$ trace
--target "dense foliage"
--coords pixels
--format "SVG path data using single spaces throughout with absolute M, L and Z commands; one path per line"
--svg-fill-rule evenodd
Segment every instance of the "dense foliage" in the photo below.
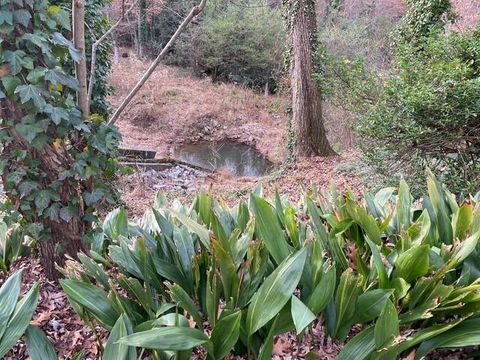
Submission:
M 36 308 L 39 296 L 39 283 L 37 282 L 20 298 L 21 288 L 22 271 L 21 270 L 8 277 L 0 288 L 0 325 L 0 357 L 4 357 L 23 335 L 27 346 L 27 349 L 31 359 L 56 360 L 56 355 L 52 345 L 42 331 L 37 326 L 29 324 Z
M 426 166 L 434 169 L 445 182 L 456 192 L 464 192 L 473 191 L 478 188 L 480 176 L 480 166 L 476 158 L 480 155 L 479 128 L 480 100 L 480 30 L 464 34 L 453 33 L 447 36 L 437 32 L 427 37 L 418 45 L 405 43 L 399 46 L 396 53 L 395 68 L 391 77 L 386 84 L 381 98 L 362 120 L 359 129 L 364 138 L 363 147 L 372 162 L 383 165 L 385 170 L 392 171 L 418 178 Z
M 99 115 L 107 119 L 110 106 L 107 100 L 107 96 L 111 93 L 111 87 L 107 84 L 107 78 L 111 69 L 111 65 L 112 43 L 109 37 L 98 46 L 97 51 L 95 78 L 90 105 L 90 113 Z M 110 3 L 110 0 L 85 1 L 85 23 L 89 25 L 85 33 L 85 40 L 88 78 L 90 75 L 90 65 L 92 45 L 99 38 L 110 28 L 110 22 L 102 13 L 104 7 Z M 71 9 L 72 1 L 66 0 L 52 0 L 51 4 L 57 5 L 71 13 Z M 74 74 L 73 64 L 64 64 L 64 69 L 72 75 Z M 61 31 L 67 38 L 71 38 L 71 32 L 65 28 Z
M 1 119 L 0 140 L 1 152 L 0 169 L 8 199 L 23 216 L 23 221 L 38 226 L 40 245 L 47 245 L 50 239 L 56 239 L 48 250 L 54 252 L 44 259 L 53 267 L 54 256 L 59 255 L 75 242 L 80 243 L 80 237 L 89 229 L 96 218 L 98 205 L 114 199 L 107 178 L 114 175 L 115 161 L 112 157 L 119 139 L 119 134 L 98 116 L 83 122 L 75 101 L 75 92 L 78 86 L 77 80 L 63 69 L 71 67 L 71 61 L 79 61 L 79 52 L 62 33 L 70 31 L 70 13 L 56 5 L 49 6 L 46 1 L 15 1 L 3 1 L 0 5 L 0 29 L 2 33 L 0 53 L 0 66 L 2 73 L 0 87 Z
M 175 54 L 171 57 L 170 61 L 178 65 L 190 67 L 198 74 L 210 75 L 214 81 L 229 81 L 250 86 L 264 88 L 268 83 L 269 89 L 274 91 L 283 68 L 283 57 L 285 38 L 280 9 L 271 8 L 265 0 L 243 0 L 235 3 L 227 3 L 223 1 L 217 1 L 209 2 L 198 23 L 190 28 L 180 39 L 175 49 Z
M 105 351 L 119 351 L 125 359 L 135 347 L 153 349 L 157 358 L 188 358 L 192 348 L 202 345 L 211 359 L 221 359 L 231 352 L 270 360 L 274 335 L 294 331 L 300 336 L 321 315 L 326 332 L 333 338 L 344 341 L 354 324 L 362 324 L 363 331 L 349 341 L 338 359 L 396 358 L 418 347 L 417 359 L 436 348 L 463 347 L 480 343 L 479 333 L 470 331 L 478 325 L 480 312 L 479 287 L 478 241 L 480 236 L 480 203 L 478 197 L 457 204 L 455 197 L 430 176 L 428 180 L 428 194 L 421 204 L 415 202 L 406 183 L 402 181 L 399 188 L 386 188 L 375 194 L 365 194 L 365 202 L 358 202 L 352 193 L 337 194 L 335 188 L 329 193 L 308 192 L 297 206 L 277 194 L 270 202 L 262 197 L 260 188 L 251 194 L 248 204 L 241 202 L 232 208 L 208 194 L 200 194 L 188 208 L 176 200 L 170 208 L 161 195 L 137 225 L 128 221 L 125 210 L 119 209 L 108 215 L 103 225 L 104 241 L 110 244 L 105 257 L 99 253 L 104 245 L 97 247 L 90 257 L 82 255 L 79 262 L 70 262 L 64 271 L 67 278 L 62 285 L 73 306 L 81 316 L 95 319 L 112 333 Z

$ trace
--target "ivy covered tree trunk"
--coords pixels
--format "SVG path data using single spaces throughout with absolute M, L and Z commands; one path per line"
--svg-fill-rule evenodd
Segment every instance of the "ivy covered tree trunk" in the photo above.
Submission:
M 87 248 L 82 239 L 86 232 L 86 224 L 81 220 L 84 215 L 82 207 L 76 207 L 78 216 L 72 216 L 65 210 L 60 214 L 61 209 L 68 209 L 70 205 L 70 200 L 77 197 L 82 191 L 79 185 L 74 182 L 64 182 L 55 187 L 55 194 L 52 188 L 52 179 L 58 179 L 61 175 L 61 171 L 71 166 L 72 160 L 64 147 L 52 144 L 45 144 L 42 149 L 35 149 L 15 128 L 22 124 L 22 119 L 27 114 L 8 98 L 3 98 L 0 102 L 0 118 L 10 120 L 17 125 L 9 127 L 7 131 L 11 141 L 4 148 L 0 159 L 8 162 L 2 173 L 2 181 L 6 186 L 7 196 L 22 214 L 22 205 L 25 206 L 25 198 L 32 193 L 34 189 L 38 191 L 33 201 L 36 210 L 35 215 L 25 217 L 31 222 L 41 225 L 41 235 L 37 239 L 37 243 L 40 257 L 46 276 L 50 279 L 56 280 L 58 275 L 55 265 L 62 266 L 65 259 L 64 255 L 68 254 L 73 257 L 81 251 L 85 252 Z M 35 174 L 43 174 L 37 183 L 30 180 L 24 180 L 15 185 L 15 179 L 19 174 L 18 169 L 25 169 L 27 159 L 36 164 Z M 12 157 L 21 152 L 23 156 L 12 162 Z M 40 212 L 45 213 L 46 217 L 39 215 Z
M 61 32 L 70 32 L 70 13 L 56 5 L 51 5 L 45 0 L 30 1 L 9 0 L 0 2 L 1 25 L 0 64 L 0 169 L 3 184 L 10 204 L 22 215 L 31 235 L 37 242 L 40 258 L 47 276 L 51 279 L 56 279 L 58 275 L 55 266 L 64 264 L 65 254 L 75 257 L 79 251 L 86 251 L 89 245 L 83 241 L 96 219 L 98 207 L 114 201 L 114 194 L 107 178 L 115 172 L 115 161 L 113 157 L 119 141 L 119 133 L 100 119 L 85 122 L 74 98 L 80 83 L 71 75 L 73 64 L 81 61 L 81 53 Z
M 298 156 L 310 156 L 321 155 L 326 156 L 334 154 L 327 138 L 323 122 L 320 90 L 313 78 L 313 60 L 316 37 L 316 17 L 314 0 L 286 0 L 287 17 L 290 40 L 290 66 L 293 120 L 293 131 L 295 139 L 294 153 Z

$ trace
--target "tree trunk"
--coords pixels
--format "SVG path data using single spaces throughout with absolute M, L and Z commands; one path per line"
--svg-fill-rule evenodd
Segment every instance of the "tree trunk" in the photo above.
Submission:
M 147 39 L 148 34 L 147 23 L 147 18 L 146 13 L 147 7 L 146 0 L 139 0 L 139 6 L 138 29 L 138 57 L 143 58 L 145 51 L 145 46 Z
M 73 9 L 72 18 L 73 42 L 75 47 L 80 51 L 81 57 L 80 61 L 74 65 L 77 79 L 79 83 L 79 89 L 77 93 L 77 100 L 84 119 L 87 119 L 89 115 L 89 107 L 87 83 L 87 71 L 85 51 L 85 30 L 84 32 L 85 24 L 85 5 L 83 0 L 73 0 L 72 9 Z
M 313 72 L 313 55 L 316 29 L 315 0 L 289 0 L 290 13 L 291 61 L 291 77 L 293 124 L 295 143 L 294 153 L 298 156 L 310 156 L 321 155 L 326 156 L 335 154 L 327 139 L 323 121 L 320 89 L 312 78 Z
M 37 239 L 41 262 L 47 277 L 52 280 L 57 280 L 59 275 L 54 264 L 61 266 L 65 263 L 65 253 L 75 258 L 79 251 L 85 252 L 87 247 L 81 240 L 86 231 L 87 224 L 81 220 L 83 216 L 83 203 L 77 209 L 78 214 L 68 222 L 63 220 L 53 221 L 41 216 L 29 219 L 29 222 L 38 222 L 42 224 L 46 234 L 46 239 Z M 0 158 L 8 158 L 13 150 L 20 147 L 29 153 L 29 157 L 39 161 L 38 168 L 49 175 L 43 179 L 39 190 L 48 188 L 50 182 L 58 179 L 61 171 L 71 166 L 71 158 L 63 146 L 56 147 L 52 144 L 45 145 L 42 150 L 38 150 L 29 145 L 21 135 L 16 132 L 14 125 L 6 129 L 14 141 L 4 147 Z M 7 97 L 0 101 L 0 118 L 11 119 L 18 123 L 25 114 Z M 71 198 L 81 193 L 82 189 L 74 187 L 75 182 L 71 183 L 65 180 L 57 191 L 60 196 L 62 206 L 67 206 Z M 9 174 L 25 164 L 21 163 L 15 164 L 6 167 L 1 175 L 3 183 L 6 185 Z M 9 199 L 18 207 L 20 203 L 20 195 L 18 191 L 12 192 L 5 186 L 5 190 Z

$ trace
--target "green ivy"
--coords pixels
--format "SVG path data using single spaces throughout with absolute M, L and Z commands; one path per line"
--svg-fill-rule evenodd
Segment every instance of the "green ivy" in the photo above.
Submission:
M 97 51 L 95 78 L 90 106 L 90 113 L 99 115 L 107 119 L 110 109 L 110 105 L 107 100 L 107 96 L 111 94 L 111 87 L 107 82 L 107 78 L 111 70 L 111 56 L 113 47 L 111 39 L 107 38 L 98 46 Z M 105 33 L 111 26 L 110 22 L 102 13 L 103 8 L 112 2 L 109 0 L 91 0 L 85 2 L 85 22 L 88 26 L 85 36 L 87 66 L 88 78 L 90 74 L 90 68 L 91 52 L 93 43 Z M 52 4 L 59 6 L 67 11 L 71 11 L 72 0 L 52 0 Z M 68 38 L 71 36 L 69 26 L 62 28 L 62 33 Z M 72 66 L 68 66 L 68 70 L 65 68 L 70 74 L 74 74 L 73 63 Z
M 429 35 L 431 31 L 435 31 L 444 28 L 447 22 L 451 21 L 455 18 L 450 1 L 448 0 L 406 0 L 409 9 L 403 19 L 403 23 L 399 32 L 401 42 L 417 41 Z
M 96 219 L 99 206 L 106 203 L 114 203 L 116 196 L 108 182 L 115 174 L 116 165 L 115 154 L 120 137 L 119 133 L 98 116 L 83 122 L 75 100 L 75 94 L 79 82 L 68 72 L 72 67 L 72 62 L 80 59 L 80 53 L 62 33 L 70 31 L 70 12 L 59 6 L 50 4 L 45 0 L 1 0 L 0 5 L 0 68 L 4 74 L 0 82 L 0 103 L 2 107 L 0 122 L 0 168 L 6 193 L 27 223 L 36 223 L 43 228 L 41 238 L 48 239 L 51 235 L 52 224 L 68 223 L 74 219 L 83 224 L 82 230 L 88 230 Z

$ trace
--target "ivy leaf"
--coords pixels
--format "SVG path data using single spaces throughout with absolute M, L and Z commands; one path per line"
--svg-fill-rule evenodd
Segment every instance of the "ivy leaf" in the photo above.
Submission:
M 29 11 L 24 9 L 19 9 L 21 10 L 17 10 L 13 11 L 13 19 L 15 23 L 18 23 L 24 26 L 24 27 L 28 27 L 30 20 L 32 17 Z
M 37 189 L 38 187 L 38 183 L 33 181 L 27 181 L 24 181 L 19 184 L 18 188 L 20 192 L 21 197 L 24 197 L 30 194 L 32 191 Z
M 3 8 L 1 12 L 0 10 L 0 25 L 4 24 L 5 23 L 11 25 L 13 25 L 13 14 L 11 11 L 3 10 Z
M 43 111 L 45 113 L 49 115 L 51 119 L 56 125 L 60 124 L 62 120 L 69 120 L 69 113 L 67 109 L 59 107 L 54 107 L 49 104 L 48 104 Z
M 70 30 L 70 20 L 69 13 L 57 5 L 52 5 L 48 8 L 47 13 L 51 18 L 55 20 L 56 23 L 61 26 L 66 30 Z
M 51 40 L 53 44 L 62 46 L 68 48 L 70 55 L 74 61 L 78 63 L 82 58 L 80 51 L 74 47 L 73 43 L 65 38 L 61 33 L 57 32 L 55 32 L 52 36 Z
M 77 80 L 73 77 L 66 74 L 60 67 L 57 67 L 53 69 L 49 69 L 45 75 L 45 80 L 49 81 L 53 84 L 55 85 L 60 84 L 64 85 L 74 90 L 78 90 L 79 85 Z
M 75 216 L 75 210 L 69 206 L 67 207 L 63 207 L 60 209 L 59 216 L 63 221 L 68 222 Z
M 17 87 L 17 86 L 21 84 L 21 80 L 17 77 L 13 76 L 5 76 L 1 78 L 1 80 L 7 95 L 12 95 Z
M 47 41 L 47 36 L 45 33 L 41 32 L 37 32 L 33 33 L 27 33 L 23 35 L 20 39 L 21 40 L 25 40 L 36 46 L 41 49 L 42 53 L 47 56 L 52 56 L 50 47 Z
M 46 69 L 42 67 L 37 67 L 29 72 L 27 76 L 27 80 L 31 83 L 35 84 L 38 83 L 41 78 L 44 77 L 47 69 Z
M 37 109 L 42 110 L 46 106 L 46 102 L 42 95 L 41 89 L 35 85 L 30 84 L 28 85 L 21 85 L 16 88 L 15 94 L 19 94 L 22 104 L 24 104 L 31 100 Z
M 27 142 L 31 144 L 38 134 L 44 131 L 38 124 L 27 124 L 21 123 L 14 126 L 16 130 Z
M 41 216 L 43 212 L 49 205 L 51 200 L 50 193 L 48 190 L 41 190 L 36 196 L 34 201 L 37 209 L 37 213 Z
M 49 207 L 47 208 L 43 214 L 46 217 L 53 221 L 58 222 L 59 220 L 60 205 L 58 203 L 54 203 Z
M 104 191 L 100 189 L 96 188 L 98 189 L 94 189 L 91 193 L 84 193 L 84 200 L 87 206 L 91 206 L 94 204 L 103 197 L 104 193 Z
M 33 69 L 33 59 L 27 56 L 24 51 L 20 50 L 12 51 L 6 50 L 3 55 L 4 60 L 8 63 L 12 75 L 15 75 L 21 72 L 22 68 L 25 68 L 31 70 Z

